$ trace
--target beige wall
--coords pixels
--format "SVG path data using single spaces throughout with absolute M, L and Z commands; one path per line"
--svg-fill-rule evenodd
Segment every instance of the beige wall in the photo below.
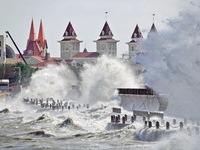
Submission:
M 0 64 L 4 63 L 6 60 L 5 61 L 6 57 L 6 39 L 4 35 L 0 35 Z

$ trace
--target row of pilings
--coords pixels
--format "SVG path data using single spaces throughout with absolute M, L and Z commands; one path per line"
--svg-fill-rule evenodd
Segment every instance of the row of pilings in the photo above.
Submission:
M 23 102 L 29 104 L 39 106 L 42 108 L 50 109 L 55 110 L 62 110 L 62 111 L 64 110 L 77 109 L 77 110 L 83 108 L 87 108 L 87 109 L 89 108 L 89 104 L 76 104 L 66 101 L 59 100 L 55 100 L 52 98 L 46 98 L 46 100 L 45 100 L 42 98 L 38 99 L 40 98 L 23 98 Z
M 194 120 L 192 123 L 189 128 L 188 124 L 188 120 L 186 119 L 183 120 L 178 123 L 176 119 L 173 119 L 172 122 L 166 121 L 165 123 L 164 117 L 163 119 L 162 117 L 160 122 L 155 120 L 150 121 L 150 120 L 151 119 L 144 116 L 143 115 L 142 120 L 144 123 L 144 128 L 151 128 L 160 129 L 171 130 L 169 129 L 178 130 L 187 130 L 190 134 L 192 129 L 196 135 L 199 135 L 200 133 L 199 125 L 200 126 L 199 122 L 195 123 L 194 124 Z M 116 115 L 111 115 L 111 123 L 118 124 L 130 124 L 135 122 L 136 121 L 137 121 L 138 116 L 134 114 L 133 116 L 129 117 L 130 119 L 128 120 L 128 116 L 126 114 L 122 115 L 118 115 L 120 114 Z

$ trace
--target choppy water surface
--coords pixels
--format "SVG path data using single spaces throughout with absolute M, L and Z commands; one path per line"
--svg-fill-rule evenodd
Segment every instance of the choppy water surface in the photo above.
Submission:
M 69 149 L 134 149 L 146 149 L 152 146 L 154 144 L 147 142 L 141 141 L 134 139 L 133 135 L 136 129 L 132 126 L 119 130 L 109 130 L 105 128 L 110 121 L 111 107 L 103 107 L 100 105 L 96 105 L 88 109 L 84 108 L 78 110 L 74 109 L 61 111 L 54 110 L 43 109 L 38 106 L 33 106 L 22 102 L 18 102 L 18 108 L 21 107 L 21 110 L 16 109 L 15 106 L 12 106 L 8 103 L 12 103 L 11 99 L 10 101 L 6 103 L 2 102 L 1 107 L 2 108 L 9 106 L 10 112 L 0 114 L 0 141 L 1 139 L 0 148 L 3 149 Z M 69 124 L 65 126 L 61 127 L 61 125 L 67 118 L 71 118 L 73 120 L 73 124 Z M 45 135 L 35 135 L 30 133 L 36 131 L 45 131 Z M 42 116 L 43 114 L 44 118 L 40 120 L 38 118 Z

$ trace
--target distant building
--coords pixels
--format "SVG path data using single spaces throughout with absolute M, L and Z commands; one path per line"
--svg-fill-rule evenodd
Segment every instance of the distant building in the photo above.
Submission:
M 47 41 L 45 37 L 42 21 L 41 19 L 40 23 L 38 37 L 36 38 L 34 23 L 32 19 L 31 26 L 28 40 L 27 41 L 27 45 L 25 50 L 24 51 L 23 56 L 28 64 L 34 67 L 44 67 L 48 65 L 49 64 L 57 64 L 55 60 L 54 62 L 54 59 L 50 57 L 50 53 L 47 52 L 48 48 Z
M 106 55 L 116 57 L 117 55 L 117 44 L 120 40 L 114 40 L 112 31 L 107 21 L 105 23 L 100 33 L 100 38 L 94 42 L 96 43 L 96 52 L 90 52 L 85 48 L 82 53 L 80 50 L 80 45 L 81 41 L 77 39 L 77 35 L 70 21 L 69 22 L 63 35 L 63 39 L 59 41 L 60 45 L 60 58 L 51 58 L 49 53 L 47 52 L 48 48 L 47 41 L 45 37 L 44 31 L 41 19 L 38 36 L 36 39 L 36 36 L 33 19 L 31 25 L 29 36 L 27 43 L 26 49 L 24 50 L 23 54 L 28 64 L 37 67 L 43 67 L 49 64 L 53 64 L 66 63 L 72 66 L 82 66 L 86 62 L 92 62 L 96 61 L 98 57 L 102 55 Z M 129 60 L 134 60 L 132 59 L 142 58 L 144 54 L 140 47 L 140 43 L 143 39 L 143 36 L 137 23 L 131 37 L 131 41 L 127 43 L 128 45 L 128 53 L 122 56 L 127 56 Z M 148 37 L 152 36 L 155 33 L 157 33 L 157 31 L 154 23 L 153 23 L 149 32 Z M 9 46 L 6 46 L 6 58 L 8 58 L 7 55 L 15 57 L 15 55 Z M 3 59 L 4 50 L 0 47 L 1 53 L 0 60 L 1 64 L 4 60 Z M 1 45 L 3 45 L 4 41 L 1 36 Z M 137 64 L 137 59 L 133 62 Z M 17 59 L 18 57 L 20 55 L 17 55 Z
M 108 55 L 116 57 L 117 55 L 117 42 L 119 42 L 119 40 L 117 40 L 113 39 L 113 34 L 107 22 L 108 21 L 106 21 L 100 34 L 100 39 L 99 39 L 93 42 L 96 42 L 96 51 L 101 55 L 105 54 L 103 55 Z
M 38 56 L 44 58 L 46 57 L 48 47 L 47 44 L 47 40 L 45 38 L 42 22 L 42 21 L 41 19 L 39 31 L 38 38 L 36 38 L 35 28 L 34 27 L 34 23 L 32 19 L 31 26 L 28 40 L 27 41 L 27 45 L 25 50 L 24 51 L 23 56 L 28 57 L 28 58 L 32 56 Z
M 60 53 L 61 58 L 66 59 L 64 60 L 72 58 L 75 55 L 80 52 L 80 43 L 83 41 L 80 41 L 76 38 L 77 36 L 75 31 L 71 23 L 70 21 L 63 35 L 63 39 L 61 41 L 57 41 L 60 43 Z

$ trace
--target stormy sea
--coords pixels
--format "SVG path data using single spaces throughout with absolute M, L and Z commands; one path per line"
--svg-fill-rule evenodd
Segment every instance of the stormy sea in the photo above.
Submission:
M 191 4 L 191 9 L 181 12 L 177 18 L 171 19 L 166 22 L 170 28 L 166 31 L 160 32 L 143 41 L 140 48 L 145 52 L 137 58 L 143 71 L 139 76 L 136 72 L 137 67 L 126 60 L 124 60 L 103 56 L 97 60 L 95 64 L 85 64 L 80 73 L 80 79 L 78 79 L 66 64 L 55 66 L 51 65 L 38 71 L 32 75 L 30 83 L 27 87 L 23 87 L 20 93 L 0 100 L 0 149 L 27 150 L 27 149 L 36 150 L 43 149 L 50 150 L 56 149 L 60 150 L 71 149 L 75 149 L 79 150 L 84 149 L 120 149 L 127 150 L 131 149 L 140 150 L 189 150 L 187 149 L 196 150 L 200 148 L 199 122 L 200 120 L 199 113 L 200 99 L 199 101 L 200 81 L 199 77 L 200 71 L 200 20 L 199 16 L 200 12 L 199 8 L 195 4 Z M 117 88 L 141 88 L 147 85 L 152 88 L 158 93 L 164 95 L 168 101 L 168 106 L 164 114 L 164 121 L 157 130 L 156 127 L 156 121 L 161 122 L 161 119 L 157 117 L 152 118 L 152 127 L 145 126 L 144 119 L 140 116 L 132 122 L 133 110 L 129 109 L 133 104 L 130 102 L 122 102 L 121 98 L 118 94 Z M 119 108 L 122 116 L 127 115 L 126 125 L 122 126 L 111 123 L 111 115 L 117 115 L 112 108 Z M 169 129 L 166 129 L 166 121 L 171 124 Z M 184 126 L 181 128 L 179 122 L 184 122 Z

